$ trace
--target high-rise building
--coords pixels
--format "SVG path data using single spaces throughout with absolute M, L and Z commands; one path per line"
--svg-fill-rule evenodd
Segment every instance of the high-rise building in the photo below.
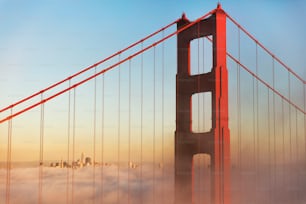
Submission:
M 85 160 L 85 165 L 87 165 L 87 166 L 92 164 L 91 158 L 90 157 L 86 157 Z
M 85 161 L 84 158 L 85 160 L 84 152 L 82 152 L 81 157 L 80 166 L 83 167 L 81 166 L 85 165 Z

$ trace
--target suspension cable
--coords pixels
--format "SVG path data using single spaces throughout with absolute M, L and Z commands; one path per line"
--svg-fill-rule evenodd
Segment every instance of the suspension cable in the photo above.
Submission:
M 292 161 L 292 133 L 291 135 L 292 129 L 291 127 L 292 123 L 291 125 L 292 120 L 291 115 L 291 107 L 289 103 L 289 133 L 290 143 L 289 141 L 290 147 L 290 164 L 293 164 L 291 163 Z M 288 72 L 288 85 L 289 99 L 291 102 L 291 87 L 290 72 Z
M 6 173 L 6 204 L 9 204 L 10 202 L 10 192 L 11 174 L 11 170 L 12 166 L 11 162 L 11 157 L 12 139 L 12 120 L 11 118 L 8 122 L 8 135 L 7 152 L 7 156 Z M 10 111 L 10 115 L 14 114 L 13 113 L 13 108 L 11 108 Z
M 162 138 L 162 181 L 164 181 L 164 168 L 165 164 L 164 155 L 164 103 L 165 89 L 164 91 L 165 85 L 164 87 L 165 81 L 165 76 L 164 78 L 165 72 L 165 44 L 163 41 L 162 46 L 162 117 L 161 121 L 162 125 L 162 134 L 161 132 Z M 164 196 L 165 187 L 164 186 L 164 182 L 162 182 L 162 203 L 165 203 Z M 162 38 L 164 38 L 164 30 L 162 33 Z
M 298 136 L 298 112 L 296 108 L 295 111 L 295 117 L 296 115 L 295 119 L 296 125 L 295 124 L 296 138 L 296 143 L 295 147 L 296 151 L 296 156 L 295 158 L 296 162 L 295 166 L 296 170 L 295 174 L 296 180 L 296 186 L 298 186 L 298 188 L 300 183 L 299 179 L 300 181 L 299 169 L 298 165 L 297 165 L 299 161 L 299 153 Z M 297 198 L 299 198 L 299 190 L 297 193 Z
M 76 83 L 69 88 L 63 90 L 58 92 L 47 98 L 44 101 L 36 103 L 21 110 L 12 115 L 8 116 L 4 118 L 0 119 L 0 123 L 2 123 L 8 120 L 32 109 L 37 106 L 38 106 L 42 103 L 44 103 L 64 93 L 85 83 L 101 74 L 105 73 L 123 63 L 129 60 L 152 48 L 166 40 L 176 35 L 181 32 L 182 32 L 193 25 L 204 19 L 216 11 L 214 9 L 206 14 L 194 21 L 184 26 L 178 30 L 171 33 L 166 36 L 162 39 L 160 39 L 139 51 L 138 51 L 131 55 L 110 66 L 87 78 Z M 12 107 L 16 106 L 16 104 L 14 104 L 4 109 L 6 110 Z M 93 66 L 93 67 L 97 66 L 97 64 L 91 66 Z M 121 53 L 117 54 L 120 55 Z M 71 77 L 68 78 L 71 79 Z
M 128 108 L 128 141 L 128 159 L 129 165 L 131 161 L 131 89 L 131 78 L 132 80 L 131 73 L 131 60 L 129 60 L 129 64 L 128 71 L 129 72 L 128 79 L 129 83 L 128 87 L 129 91 Z M 130 203 L 130 170 L 131 166 L 128 166 L 128 203 Z
M 276 182 L 276 110 L 275 94 L 276 93 L 272 92 L 273 96 L 272 100 L 273 100 L 273 134 L 273 161 L 273 188 L 275 188 Z M 273 89 L 276 89 L 275 84 L 275 60 L 273 56 L 272 61 L 272 85 Z M 273 189 L 273 199 L 275 196 L 275 192 Z
M 284 100 L 282 97 L 282 156 L 283 162 L 282 175 L 283 173 L 282 178 L 283 185 L 285 182 L 284 176 L 285 170 L 285 163 L 286 159 L 285 154 L 285 121 L 284 117 L 285 119 L 284 106 Z
M 121 89 L 121 68 L 119 63 L 118 72 L 118 130 L 117 134 L 118 139 L 117 150 L 117 203 L 120 203 L 120 183 L 120 147 L 121 125 Z M 119 53 L 118 59 L 120 63 L 120 61 L 121 55 Z
M 205 112 L 205 97 L 204 93 L 202 97 L 203 103 L 203 114 L 202 112 L 203 116 L 203 123 L 202 121 L 203 127 L 204 132 L 206 129 L 205 120 L 206 122 L 205 117 L 206 113 Z M 205 38 L 202 38 L 203 54 L 203 63 L 202 61 L 203 65 L 203 75 L 205 72 Z
M 153 86 L 153 203 L 155 203 L 155 179 L 156 175 L 155 169 L 156 159 L 155 152 L 156 154 L 155 149 L 156 143 L 155 145 L 156 129 L 156 108 L 156 48 L 154 45 L 153 50 Z
M 303 155 L 306 155 L 306 114 L 304 114 L 304 140 L 305 144 L 304 149 L 305 153 L 304 151 L 305 154 Z M 304 84 L 303 87 L 304 105 L 304 112 L 306 112 L 306 92 L 305 94 L 306 89 L 305 91 L 306 84 Z M 305 160 L 306 162 L 306 159 Z
M 140 119 L 141 117 L 140 126 L 140 192 L 143 186 L 142 179 L 143 181 L 143 108 L 144 92 L 143 94 L 144 88 L 143 89 L 144 83 L 143 76 L 144 72 L 143 61 L 143 54 L 141 54 L 141 67 L 140 65 L 141 71 L 140 69 L 141 75 L 141 82 L 140 86 L 141 90 L 139 91 L 141 91 L 140 95 L 141 93 L 140 99 L 141 97 L 140 112 Z M 143 196 L 141 192 L 140 193 L 140 200 L 142 204 L 143 202 Z M 143 43 L 141 43 L 141 49 L 143 49 Z
M 94 204 L 96 200 L 95 189 L 96 185 L 95 178 L 95 174 L 96 156 L 96 129 L 97 123 L 96 125 L 97 117 L 97 77 L 95 77 L 94 80 L 94 102 L 93 106 L 94 111 L 93 122 L 93 165 L 92 163 L 93 169 L 93 184 L 92 182 L 93 188 L 93 202 Z M 94 71 L 95 75 L 97 71 L 97 67 L 95 67 Z
M 240 66 L 237 62 L 237 124 L 238 142 L 238 165 L 239 171 L 238 169 L 239 175 L 239 187 L 240 191 L 242 187 L 241 184 L 242 184 L 241 173 L 242 164 L 241 157 L 241 105 L 240 86 Z M 240 29 L 238 26 L 238 59 L 240 63 Z M 240 198 L 239 200 L 239 204 L 241 202 Z
M 104 199 L 104 164 L 104 137 L 105 117 L 105 98 L 105 76 L 103 73 L 102 78 L 102 97 L 101 102 L 102 100 L 101 109 L 101 203 L 103 203 Z
M 271 123 L 270 125 L 271 121 L 270 106 L 270 90 L 271 89 L 267 88 L 268 94 L 267 101 L 268 99 L 268 112 L 267 110 L 268 118 L 267 116 L 268 120 L 268 178 L 269 176 L 268 183 L 269 191 L 271 192 Z M 269 199 L 270 204 L 271 202 L 271 195 L 270 195 L 271 193 L 270 192 L 268 197 Z
M 306 114 L 306 111 L 305 111 L 297 105 L 296 104 L 292 102 L 290 98 L 289 99 L 278 91 L 276 90 L 266 82 L 262 79 L 256 74 L 243 64 L 236 58 L 234 56 L 227 52 L 227 56 L 242 68 L 254 77 L 265 86 L 267 87 L 280 97 L 284 99 L 290 105 L 297 109 L 304 114 Z M 208 37 L 206 37 L 211 43 L 212 41 L 212 39 Z M 290 75 L 289 71 L 288 74 Z M 1 120 L 0 122 L 1 124 Z
M 200 97 L 199 93 L 200 89 L 200 76 L 199 78 L 200 71 L 199 58 L 200 60 L 199 51 L 200 50 L 199 43 L 199 33 L 200 27 L 198 22 L 197 27 L 197 72 L 196 74 L 198 75 L 197 80 L 197 117 L 197 132 L 200 132 Z M 192 176 L 192 186 L 193 192 L 196 192 L 195 180 L 195 176 Z M 198 143 L 197 141 L 198 149 L 200 146 L 200 139 L 201 138 L 197 137 Z M 192 195 L 192 203 L 194 203 L 196 198 L 194 197 L 196 196 Z M 198 193 L 199 201 L 201 196 L 200 193 Z M 198 186 L 200 190 L 200 182 L 198 182 Z M 194 128 L 195 130 L 195 125 L 194 127 L 193 122 L 192 120 L 192 125 Z M 197 163 L 199 164 L 200 160 L 201 159 L 197 159 L 198 161 Z M 195 157 L 193 157 L 192 160 L 196 160 L 195 159 Z M 199 166 L 198 164 L 198 168 L 200 168 L 200 164 Z M 193 166 L 195 162 L 193 161 Z M 201 171 L 199 170 L 198 170 L 199 172 Z
M 169 28 L 175 24 L 180 20 L 178 19 L 174 21 L 158 30 L 147 36 L 141 39 L 125 48 L 119 51 L 100 61 L 99 61 L 92 65 L 68 77 L 63 80 L 56 83 L 42 90 L 35 93 L 30 96 L 23 99 L 0 110 L 0 113 L 10 109 L 10 108 L 15 107 L 20 104 L 25 102 L 39 95 L 40 95 L 40 93 L 44 92 L 44 93 L 78 76 L 85 73 L 86 72 L 103 63 L 108 61 L 113 58 L 123 53 L 140 44 L 156 35 L 161 32 Z M 209 15 L 213 12 L 211 11 Z M 206 18 L 204 17 L 203 17 L 201 18 Z
M 231 21 L 237 26 L 250 38 L 271 56 L 279 63 L 289 72 L 293 75 L 304 84 L 306 84 L 306 81 L 303 79 L 291 69 L 284 63 L 278 58 L 262 44 L 254 37 L 244 28 L 235 20 L 229 15 L 225 12 L 227 17 Z
M 258 198 L 258 183 L 259 165 L 259 159 L 260 161 L 259 152 L 259 146 L 260 148 L 259 141 L 260 143 L 259 136 L 259 82 L 257 78 L 256 80 L 256 122 L 257 136 L 256 134 L 257 140 L 257 144 L 256 153 L 257 157 L 255 162 L 256 168 L 256 196 L 257 194 L 256 198 Z M 258 72 L 258 45 L 256 42 L 256 75 L 257 77 L 259 73 Z
M 253 121 L 252 125 L 253 147 L 253 158 L 255 162 L 256 160 L 255 152 L 256 146 L 256 135 L 255 120 L 256 122 L 255 117 L 256 119 L 255 110 L 255 78 L 252 77 L 252 111 Z M 254 161 L 253 165 L 254 169 L 256 168 L 255 165 L 256 165 Z
M 72 166 L 72 171 L 71 192 L 71 198 L 72 204 L 74 204 L 74 194 L 75 172 L 75 167 L 76 169 L 75 162 L 75 146 L 76 128 L 76 88 L 74 88 L 73 91 L 73 110 L 72 133 Z
M 239 64 L 239 66 L 245 70 L 254 77 L 265 86 L 268 88 L 280 97 L 284 99 L 287 103 L 295 108 L 296 108 L 301 112 L 305 114 L 306 114 L 306 112 L 301 108 L 292 102 L 291 99 L 289 99 L 278 91 L 276 90 L 266 82 L 263 80 L 249 69 L 244 65 L 240 62 L 234 57 L 231 54 L 227 53 L 227 56 L 234 61 L 234 62 Z M 290 74 L 289 71 L 288 73 Z
M 70 141 L 71 119 L 71 91 L 69 91 L 68 94 L 68 113 L 67 136 L 67 165 L 71 164 L 70 163 Z M 70 203 L 69 202 L 69 172 L 69 168 L 67 168 L 66 177 L 66 204 Z M 69 80 L 68 82 L 69 84 L 69 88 L 71 85 L 71 80 Z
M 198 70 L 197 76 L 198 74 L 197 81 L 197 91 L 199 94 L 200 90 L 200 76 L 199 78 L 200 72 L 200 47 L 199 40 L 200 42 L 199 35 L 200 25 L 198 22 L 197 27 L 197 38 L 198 36 L 197 41 L 197 72 Z M 197 115 L 198 119 L 197 117 L 198 122 L 197 123 L 198 128 L 198 132 L 200 132 L 200 96 L 198 93 L 197 100 L 198 106 Z M 198 140 L 198 145 L 199 147 L 200 143 Z M 200 139 L 199 137 L 198 139 Z
M 38 202 L 39 204 L 42 203 L 42 195 L 43 177 L 43 147 L 44 141 L 43 143 L 44 135 L 44 103 L 41 104 L 40 127 L 40 147 L 39 164 L 39 174 L 38 191 Z M 41 101 L 43 101 L 43 93 L 41 93 Z

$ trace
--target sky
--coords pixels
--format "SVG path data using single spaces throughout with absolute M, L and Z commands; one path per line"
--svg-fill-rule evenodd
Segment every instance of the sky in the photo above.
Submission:
M 3 107 L 69 75 L 104 58 L 177 19 L 179 19 L 184 11 L 190 20 L 196 19 L 216 7 L 218 1 L 198 0 L 189 1 L 185 0 L 180 1 L 168 0 L 146 1 L 136 0 L 124 1 L 120 0 L 60 1 L 56 0 L 50 1 L 20 1 L 16 0 L 10 1 L 0 0 L 0 21 L 1 25 L 0 40 L 0 85 L 1 99 L 0 106 Z M 306 26 L 304 25 L 306 2 L 302 0 L 288 1 L 284 0 L 260 1 L 225 1 L 220 1 L 224 10 L 235 19 L 277 56 L 301 76 L 306 77 L 305 68 L 306 60 L 304 56 L 306 40 Z
M 193 20 L 216 8 L 218 1 L 199 0 L 189 1 L 160 0 L 152 1 L 131 0 L 127 1 L 120 0 L 62 1 L 55 0 L 37 1 L 10 1 L 0 0 L 0 22 L 1 26 L 0 39 L 0 90 L 1 96 L 0 107 L 4 107 L 70 75 L 108 56 L 181 17 L 182 13 L 186 14 L 189 19 Z M 306 51 L 306 26 L 304 25 L 306 2 L 301 0 L 291 1 L 279 0 L 266 1 L 262 0 L 256 1 L 225 1 L 220 1 L 223 9 L 243 26 L 264 45 L 302 77 L 306 78 L 305 66 L 306 62 L 304 55 Z M 39 134 L 39 130 L 31 131 Z

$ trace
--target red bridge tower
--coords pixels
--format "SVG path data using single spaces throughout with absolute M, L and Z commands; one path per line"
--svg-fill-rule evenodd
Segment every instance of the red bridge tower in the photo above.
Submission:
M 185 204 L 193 202 L 193 156 L 196 154 L 208 154 L 211 158 L 211 182 L 212 202 L 216 204 L 230 204 L 230 137 L 228 125 L 228 74 L 226 64 L 226 15 L 219 4 L 211 16 L 189 27 L 185 30 L 179 33 L 177 37 L 177 64 L 176 89 L 176 121 L 175 144 L 175 204 Z M 191 75 L 190 58 L 190 44 L 191 40 L 212 35 L 213 43 L 213 67 L 211 72 L 197 75 Z M 192 132 L 192 123 L 191 116 L 192 110 L 191 99 L 192 95 L 201 92 L 211 92 L 212 100 L 212 127 L 209 132 L 197 133 Z M 191 22 L 184 17 L 177 23 L 178 30 Z

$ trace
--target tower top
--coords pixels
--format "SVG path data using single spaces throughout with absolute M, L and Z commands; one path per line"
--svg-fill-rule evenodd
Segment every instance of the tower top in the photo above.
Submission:
M 217 7 L 217 9 L 222 9 L 221 4 L 222 3 L 218 2 Z
M 181 19 L 186 20 L 188 20 L 185 13 L 183 12 Z

